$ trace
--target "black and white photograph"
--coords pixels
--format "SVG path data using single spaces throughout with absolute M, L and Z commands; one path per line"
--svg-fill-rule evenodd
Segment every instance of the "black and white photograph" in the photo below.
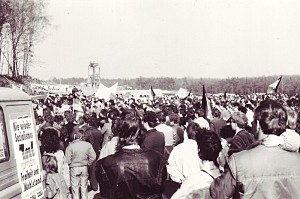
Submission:
M 0 0 L 0 199 L 7 199 L 276 199 L 300 199 L 300 1 L 293 0 L 45 0 Z

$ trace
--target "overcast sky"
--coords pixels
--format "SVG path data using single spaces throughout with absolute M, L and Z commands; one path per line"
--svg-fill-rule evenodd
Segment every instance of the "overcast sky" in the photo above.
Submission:
M 300 0 L 118 0 L 49 0 L 48 11 L 52 25 L 47 31 L 46 38 L 35 47 L 35 66 L 31 68 L 31 75 L 44 79 L 48 79 L 52 77 L 87 77 L 89 61 L 99 62 L 101 68 L 101 78 L 162 77 L 215 77 L 220 78 L 271 75 L 294 74 L 300 74 Z

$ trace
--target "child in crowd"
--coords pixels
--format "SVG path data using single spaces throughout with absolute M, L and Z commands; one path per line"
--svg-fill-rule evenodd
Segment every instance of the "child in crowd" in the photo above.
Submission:
M 71 142 L 66 149 L 66 153 L 65 157 L 70 169 L 70 178 L 72 195 L 73 199 L 88 199 L 88 192 L 87 188 L 88 184 L 88 178 L 89 176 L 88 171 L 88 167 L 93 163 L 96 158 L 96 154 L 91 144 L 90 143 L 83 140 L 83 135 L 84 133 L 82 129 L 80 129 L 76 131 L 74 141 Z
M 57 199 L 67 199 L 71 198 L 70 192 L 62 175 L 58 173 L 58 167 L 56 157 L 51 155 L 44 155 L 42 158 L 43 168 L 46 172 L 46 198 Z

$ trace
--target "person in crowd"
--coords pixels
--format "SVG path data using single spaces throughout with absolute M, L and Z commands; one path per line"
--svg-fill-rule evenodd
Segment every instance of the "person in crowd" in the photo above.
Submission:
M 232 139 L 230 143 L 228 154 L 229 156 L 233 154 L 234 153 L 239 152 L 251 146 L 255 141 L 254 135 L 245 130 L 246 127 L 248 123 L 248 120 L 246 114 L 242 112 L 238 111 L 232 113 L 231 118 L 230 120 L 232 129 L 235 130 L 235 135 Z
M 285 150 L 278 146 L 278 143 L 275 141 L 273 145 L 265 146 L 263 140 L 267 138 L 277 140 L 277 137 L 281 135 L 286 129 L 287 121 L 287 115 L 286 111 L 282 105 L 276 101 L 272 100 L 266 100 L 261 102 L 254 112 L 254 119 L 252 125 L 256 130 L 257 137 L 261 142 L 254 148 L 237 153 L 232 154 L 228 161 L 228 169 L 218 178 L 214 180 L 210 187 L 210 194 L 212 198 L 230 198 L 239 193 L 241 198 L 300 198 L 300 191 L 298 187 L 300 183 L 300 157 L 298 153 L 290 152 Z
M 44 130 L 49 127 L 52 127 L 54 123 L 54 117 L 50 114 L 44 114 L 44 122 L 40 125 L 38 131 L 37 129 L 38 135 L 38 137 L 40 137 Z
M 57 165 L 58 169 L 57 170 L 64 178 L 68 186 L 70 185 L 69 180 L 69 176 L 68 167 L 66 167 L 65 161 L 65 157 L 64 152 L 60 149 L 60 145 L 59 130 L 53 127 L 50 127 L 46 128 L 41 136 L 41 152 L 42 156 L 47 155 L 51 155 L 55 157 L 56 157 Z
M 286 106 L 285 105 L 286 112 L 287 110 L 287 115 L 288 119 L 287 120 L 287 126 L 286 131 L 281 134 L 280 136 L 269 138 L 265 138 L 263 141 L 264 145 L 266 146 L 270 146 L 274 145 L 276 139 L 276 142 L 279 146 L 285 150 L 292 151 L 299 151 L 300 145 L 300 135 L 295 131 L 296 127 L 297 115 L 295 111 Z
M 91 117 L 87 120 L 89 128 L 84 132 L 85 140 L 90 143 L 91 143 L 96 154 L 96 159 L 100 158 L 99 157 L 100 152 L 102 144 L 102 140 L 103 140 L 102 136 L 102 132 L 98 129 L 98 125 L 97 118 Z M 95 160 L 89 168 L 89 173 L 90 189 L 94 191 L 97 191 L 99 186 L 97 181 L 95 177 L 96 163 L 96 161 Z
M 112 139 L 105 144 L 102 148 L 100 152 L 99 158 L 97 159 L 101 159 L 110 155 L 114 154 L 116 151 L 117 145 L 119 141 L 119 128 L 120 120 L 121 119 L 117 118 L 112 126 L 112 131 L 113 135 Z
M 170 121 L 170 125 L 176 133 L 176 141 L 175 145 L 177 145 L 183 142 L 184 136 L 184 129 L 181 127 L 179 125 L 180 116 L 176 113 L 171 113 L 169 117 Z
M 71 199 L 71 196 L 68 188 L 66 183 L 63 177 L 58 171 L 58 166 L 57 161 L 55 156 L 49 155 L 44 155 L 42 159 L 43 168 L 46 172 L 46 180 L 45 182 L 46 186 L 46 190 L 45 194 L 47 198 L 56 199 Z
M 218 135 L 220 136 L 221 130 L 221 129 L 227 125 L 225 120 L 221 118 L 220 119 L 221 113 L 217 108 L 213 108 L 212 112 L 213 116 L 213 118 L 211 122 L 210 123 L 210 129 Z
M 165 135 L 161 132 L 155 129 L 158 124 L 158 119 L 156 113 L 152 111 L 146 111 L 143 117 L 143 123 L 147 131 L 145 134 L 145 138 L 142 144 L 142 146 L 156 151 L 164 155 L 165 149 Z
M 176 140 L 173 139 L 176 138 L 176 132 L 169 126 L 165 124 L 166 122 L 166 115 L 161 111 L 157 113 L 157 117 L 159 122 L 159 124 L 154 128 L 158 131 L 163 133 L 165 138 L 165 156 L 168 157 L 173 148 L 173 147 L 176 143 Z
M 66 149 L 66 153 L 65 157 L 70 169 L 70 178 L 71 190 L 73 199 L 87 199 L 88 197 L 88 188 L 87 190 L 88 182 L 88 178 L 89 176 L 88 171 L 88 167 L 93 163 L 96 158 L 96 154 L 92 146 L 89 142 L 83 141 L 83 134 L 84 134 L 83 130 L 79 129 L 74 136 L 75 138 L 68 146 Z
M 75 121 L 75 117 L 73 113 L 69 110 L 65 111 L 64 114 L 65 122 L 64 127 L 67 131 L 68 136 L 67 141 L 67 143 L 69 143 L 74 140 L 74 136 L 72 134 L 73 128 L 76 126 Z
M 210 125 L 208 121 L 206 121 L 208 120 L 204 118 L 205 116 L 205 110 L 203 108 L 200 108 L 196 109 L 196 119 L 195 117 L 194 122 L 199 124 L 201 128 L 204 128 L 209 129 L 210 127 Z
M 100 184 L 101 196 L 109 199 L 142 198 L 150 198 L 157 199 L 162 197 L 163 189 L 163 185 L 166 178 L 166 170 L 164 157 L 159 153 L 153 150 L 141 147 L 143 139 L 143 135 L 146 131 L 136 110 L 130 109 L 125 109 L 121 115 L 118 131 L 119 131 L 119 141 L 116 153 L 99 160 L 97 163 L 97 169 L 96 176 L 99 183 Z
M 251 126 L 253 120 L 254 114 L 253 109 L 254 109 L 252 104 L 250 102 L 245 105 L 245 106 L 247 110 L 246 113 L 246 115 L 248 119 L 248 126 Z
M 188 139 L 186 139 L 180 144 L 174 147 L 174 148 L 170 154 L 169 159 L 168 157 L 167 171 L 170 176 L 171 179 L 176 182 L 180 184 L 184 182 L 188 177 L 194 175 L 192 174 L 198 173 L 201 169 L 201 162 L 198 156 L 198 148 L 196 140 L 196 133 L 199 131 L 200 127 L 197 123 L 192 122 L 188 125 L 187 129 L 187 133 Z
M 202 162 L 202 168 L 199 172 L 192 175 L 186 179 L 172 197 L 172 199 L 198 198 L 201 199 L 201 198 L 205 199 L 209 197 L 209 187 L 213 180 L 221 175 L 219 168 L 219 165 L 217 160 L 219 155 L 222 148 L 221 142 L 219 136 L 214 132 L 210 130 L 204 129 L 200 129 L 196 134 L 196 139 L 199 152 L 199 157 Z
M 111 109 L 113 110 L 109 110 L 107 118 L 108 120 L 104 125 L 101 130 L 103 134 L 103 141 L 102 146 L 103 146 L 109 141 L 110 141 L 113 136 L 112 130 L 112 126 L 115 120 L 119 117 L 119 113 L 117 109 Z
M 74 127 L 72 131 L 73 134 L 75 132 L 78 131 L 78 129 L 82 129 L 84 132 L 89 128 L 88 121 L 88 120 L 91 116 L 88 114 L 84 114 L 84 115 L 79 117 L 79 119 L 77 123 Z
M 224 102 L 221 102 L 221 107 L 220 105 L 221 111 L 220 109 L 221 113 L 220 118 L 226 121 L 229 119 L 231 114 L 229 110 L 228 109 L 228 103 L 226 101 L 222 101 Z

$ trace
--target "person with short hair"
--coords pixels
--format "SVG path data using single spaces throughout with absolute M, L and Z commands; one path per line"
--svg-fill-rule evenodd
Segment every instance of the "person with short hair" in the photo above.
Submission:
M 229 150 L 228 152 L 228 156 L 230 156 L 234 153 L 239 152 L 246 149 L 252 145 L 255 141 L 254 135 L 245 130 L 246 127 L 248 123 L 248 120 L 246 114 L 242 112 L 238 111 L 232 113 L 230 121 L 232 129 L 235 130 L 235 135 L 230 142 Z
M 198 156 L 198 149 L 196 141 L 196 134 L 200 128 L 200 126 L 196 123 L 193 122 L 188 125 L 187 129 L 187 133 L 188 139 L 184 139 L 183 143 L 176 145 L 170 154 L 170 155 L 168 159 L 167 170 L 172 180 L 180 184 L 184 182 L 188 177 L 194 175 L 192 174 L 198 173 L 201 169 L 201 162 Z
M 153 111 L 146 111 L 143 117 L 143 123 L 147 131 L 145 134 L 145 138 L 143 141 L 142 146 L 156 151 L 164 155 L 165 147 L 165 137 L 163 133 L 159 131 L 158 132 L 155 128 L 158 124 L 158 119 L 155 112 Z
M 200 199 L 209 197 L 209 187 L 213 180 L 221 175 L 219 168 L 219 165 L 217 161 L 220 152 L 222 148 L 221 141 L 218 135 L 214 132 L 210 130 L 204 129 L 199 129 L 196 135 L 197 144 L 199 151 L 199 157 L 202 162 L 202 169 L 197 173 L 188 177 L 182 184 L 181 186 L 175 193 L 172 197 L 172 199 L 198 198 Z
M 162 197 L 163 190 L 163 185 L 167 175 L 166 171 L 165 162 L 163 155 L 156 151 L 146 148 L 141 147 L 145 131 L 146 131 L 136 110 L 132 109 L 125 109 L 121 115 L 118 128 L 119 134 L 119 141 L 116 153 L 99 160 L 98 159 L 97 166 L 96 177 L 100 185 L 100 192 L 101 196 L 110 199 L 149 198 L 158 199 Z
M 88 172 L 88 167 L 93 163 L 96 158 L 96 154 L 91 144 L 90 143 L 83 140 L 83 134 L 84 134 L 83 130 L 79 129 L 75 134 L 75 139 L 70 143 L 66 149 L 66 155 L 65 153 L 66 161 L 70 168 L 70 178 L 71 188 L 73 199 L 87 199 L 88 197 L 88 189 L 87 191 L 89 173 Z M 79 190 L 80 187 L 80 192 Z
M 280 135 L 286 130 L 287 120 L 287 113 L 283 106 L 279 103 L 273 100 L 266 100 L 261 102 L 254 112 L 254 119 L 252 125 L 256 130 L 256 136 L 261 142 L 254 148 L 237 153 L 232 154 L 228 161 L 228 169 L 210 185 L 210 193 L 212 198 L 220 199 L 233 197 L 236 193 L 240 193 L 240 198 L 264 198 L 268 199 L 279 198 L 300 198 L 300 191 L 299 187 L 300 181 L 300 157 L 298 153 L 286 151 L 280 147 L 276 140 L 273 145 L 265 146 L 263 140 L 267 138 L 277 140 Z

